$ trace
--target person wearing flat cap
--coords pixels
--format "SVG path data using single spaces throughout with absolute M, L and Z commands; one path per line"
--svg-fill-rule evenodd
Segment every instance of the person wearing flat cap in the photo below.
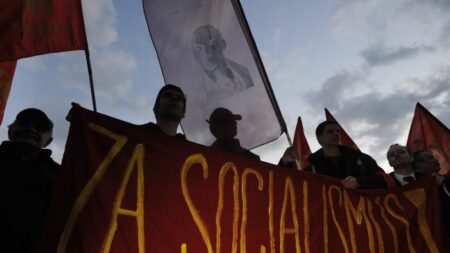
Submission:
M 54 183 L 57 177 L 60 166 L 51 157 L 51 150 L 45 148 L 52 140 L 53 123 L 41 109 L 29 108 L 20 112 L 13 123 L 8 128 L 9 141 L 3 141 L 0 146 L 0 237 L 2 241 L 2 248 L 10 252 L 34 252 L 41 235 L 42 226 Z
M 239 140 L 235 137 L 237 134 L 237 121 L 242 119 L 241 115 L 234 114 L 229 110 L 225 108 L 216 108 L 211 114 L 209 120 L 207 120 L 211 133 L 217 138 L 211 146 L 211 147 L 222 150 L 231 152 L 253 159 L 260 160 L 259 156 L 242 147 L 241 146 Z

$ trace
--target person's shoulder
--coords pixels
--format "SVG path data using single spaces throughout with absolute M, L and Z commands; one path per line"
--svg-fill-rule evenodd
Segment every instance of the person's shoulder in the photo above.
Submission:
M 339 145 L 339 150 L 345 154 L 352 156 L 366 158 L 364 159 L 369 159 L 373 160 L 373 158 L 369 155 L 360 151 L 349 147 Z
M 249 158 L 260 161 L 260 156 L 248 150 L 243 154 Z
M 348 146 L 339 145 L 338 147 L 340 152 L 345 153 L 343 154 L 359 155 L 365 155 L 365 154 L 358 150 L 353 149 L 355 148 L 346 147 Z
M 158 126 L 154 123 L 152 122 L 148 122 L 148 123 L 140 125 L 139 126 L 148 128 L 158 130 L 160 130 Z
M 318 158 L 319 157 L 324 156 L 323 151 L 323 150 L 321 147 L 320 149 L 313 153 L 312 153 L 308 156 L 308 160 L 310 160 L 310 161 Z
M 140 125 L 138 126 L 143 127 L 149 129 L 154 130 L 160 133 L 164 134 L 164 133 L 158 125 L 152 122 L 148 122 L 148 123 Z M 186 139 L 185 135 L 181 133 L 177 133 L 175 136 L 175 138 L 179 139 L 186 140 Z

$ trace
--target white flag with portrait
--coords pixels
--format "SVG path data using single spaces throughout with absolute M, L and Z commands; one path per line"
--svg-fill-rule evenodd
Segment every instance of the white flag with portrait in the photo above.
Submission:
M 213 144 L 215 137 L 210 133 L 207 121 L 214 109 L 221 107 L 226 108 L 235 114 L 240 114 L 242 119 L 237 123 L 237 136 L 243 147 L 250 149 L 274 140 L 284 131 L 285 125 L 277 105 L 266 74 L 244 16 L 239 2 L 234 0 L 143 0 L 144 9 L 149 29 L 159 60 L 163 74 L 166 83 L 174 84 L 182 88 L 187 98 L 186 116 L 182 122 L 182 127 L 189 140 L 207 145 Z

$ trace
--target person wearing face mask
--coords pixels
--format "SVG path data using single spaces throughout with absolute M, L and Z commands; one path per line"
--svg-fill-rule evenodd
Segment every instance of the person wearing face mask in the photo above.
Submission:
M 53 123 L 44 112 L 35 108 L 28 108 L 18 113 L 15 120 L 8 128 L 9 141 L 3 141 L 0 146 L 0 231 L 2 243 L 2 247 L 10 252 L 33 252 L 40 237 L 45 214 L 60 167 L 51 157 L 52 150 L 44 149 L 52 142 Z

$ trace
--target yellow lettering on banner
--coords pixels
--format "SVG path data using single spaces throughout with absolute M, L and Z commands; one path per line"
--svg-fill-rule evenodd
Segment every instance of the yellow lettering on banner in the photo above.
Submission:
M 285 183 L 284 199 L 283 200 L 282 211 L 280 219 L 280 253 L 284 253 L 284 248 L 285 234 L 295 234 L 295 240 L 296 252 L 299 253 L 301 252 L 300 244 L 299 227 L 297 214 L 296 209 L 296 199 L 295 190 L 291 178 L 287 176 Z M 288 203 L 288 198 L 290 199 L 290 203 L 293 222 L 294 224 L 294 228 L 286 228 L 285 216 Z
M 328 192 L 328 196 L 330 204 L 331 212 L 333 219 L 334 222 L 337 229 L 343 245 L 344 249 L 345 252 L 348 253 L 349 251 L 348 245 L 344 234 L 340 225 L 336 217 L 335 208 L 332 195 L 332 191 L 334 190 L 338 192 L 339 200 L 339 206 L 342 207 L 342 192 L 340 188 L 334 185 L 333 185 L 329 187 Z
M 394 249 L 394 253 L 398 253 L 399 251 L 398 239 L 397 232 L 394 226 L 387 217 L 386 215 L 386 211 L 385 207 L 381 205 L 380 197 L 376 197 L 375 200 L 375 202 L 380 209 L 383 219 L 388 226 L 391 231 L 393 237 Z
M 362 224 L 363 220 L 365 221 L 369 242 L 369 249 L 371 253 L 375 252 L 375 247 L 372 228 L 371 224 L 367 216 L 365 205 L 365 201 L 363 197 L 360 197 L 356 210 L 352 203 L 348 194 L 348 191 L 344 191 L 344 204 L 347 218 L 350 237 L 351 244 L 352 248 L 352 252 L 357 252 L 357 249 L 355 235 L 353 220 L 354 219 L 358 225 Z
M 224 194 L 224 184 L 225 178 L 230 169 L 233 173 L 233 205 L 234 209 L 232 229 L 233 233 L 232 238 L 232 253 L 237 252 L 238 244 L 238 227 L 240 206 L 239 199 L 239 175 L 236 167 L 233 163 L 229 162 L 223 165 L 220 171 L 219 178 L 219 196 L 217 209 L 216 216 L 216 252 L 220 253 L 221 243 L 221 219 L 223 210 Z
M 266 249 L 265 246 L 261 245 L 260 248 L 260 253 L 266 253 Z
M 324 238 L 324 253 L 328 253 L 329 252 L 328 247 L 329 242 L 328 239 L 328 232 L 329 234 L 328 227 L 328 212 L 327 201 L 326 186 L 324 185 L 322 185 L 322 198 L 323 204 L 323 226 L 324 234 L 323 232 Z
M 417 216 L 419 228 L 421 233 L 424 238 L 430 252 L 434 253 L 434 252 L 438 253 L 439 251 L 435 242 L 432 236 L 432 234 L 426 219 L 426 194 L 424 188 L 419 188 L 421 189 L 416 189 L 409 191 L 403 193 L 414 205 L 418 210 L 418 214 Z
M 373 203 L 368 199 L 366 199 L 368 208 L 369 217 L 372 222 L 374 225 L 376 233 L 378 238 L 377 243 L 378 241 L 378 246 L 379 252 L 385 252 L 384 247 L 384 242 L 382 234 L 382 231 L 380 226 L 376 219 L 374 218 L 373 209 Z
M 206 246 L 208 253 L 214 253 L 212 246 L 208 230 L 203 220 L 200 216 L 198 209 L 195 206 L 189 193 L 187 182 L 187 174 L 193 165 L 198 164 L 202 167 L 203 173 L 203 178 L 206 179 L 208 178 L 208 166 L 205 157 L 201 154 L 193 154 L 188 157 L 184 163 L 181 169 L 181 182 L 182 192 L 191 214 L 198 228 Z
M 184 242 L 181 246 L 181 253 L 187 253 L 187 246 Z
M 305 253 L 309 253 L 310 252 L 309 247 L 309 241 L 310 227 L 309 220 L 308 195 L 308 183 L 309 182 L 305 181 L 303 183 L 303 203 L 304 223 L 304 237 L 305 249 Z
M 271 253 L 275 253 L 275 245 L 274 226 L 274 216 L 273 212 L 274 200 L 273 192 L 274 190 L 274 186 L 273 171 L 269 171 L 269 206 L 268 210 L 269 220 L 269 225 L 270 245 L 270 251 Z
M 405 225 L 406 229 L 406 236 L 408 245 L 410 252 L 415 253 L 415 250 L 412 244 L 412 241 L 410 231 L 410 225 L 408 221 L 403 217 L 396 213 L 395 212 L 389 205 L 389 200 L 392 200 L 397 206 L 399 208 L 404 211 L 404 207 L 401 205 L 399 200 L 397 196 L 393 194 L 389 194 L 385 197 L 384 202 L 384 204 L 389 214 L 399 221 Z
M 118 216 L 121 215 L 136 217 L 138 240 L 138 253 L 145 253 L 145 244 L 144 221 L 144 167 L 143 163 L 144 159 L 144 146 L 141 144 L 137 144 L 127 167 L 118 192 L 113 204 L 112 219 L 105 239 L 103 243 L 101 252 L 106 253 L 110 252 L 114 236 L 117 230 L 118 222 Z M 130 210 L 121 208 L 123 200 L 130 177 L 135 167 L 137 167 L 137 197 L 136 210 Z
M 242 209 L 242 217 L 240 233 L 240 253 L 246 253 L 246 234 L 247 218 L 248 220 L 247 213 L 247 195 L 246 191 L 247 185 L 247 175 L 252 174 L 257 178 L 258 182 L 258 190 L 261 191 L 263 190 L 263 179 L 260 173 L 255 170 L 251 168 L 245 168 L 242 177 L 241 189 L 242 201 L 243 208 Z
M 99 183 L 102 179 L 106 171 L 110 165 L 112 161 L 117 155 L 123 147 L 127 141 L 127 137 L 122 135 L 115 134 L 107 129 L 93 123 L 89 123 L 88 125 L 90 129 L 101 134 L 106 136 L 116 141 L 115 142 L 104 159 L 98 167 L 95 173 L 92 177 L 86 184 L 80 194 L 77 198 L 72 209 L 70 213 L 66 224 L 61 234 L 59 244 L 57 249 L 57 253 L 65 253 L 68 242 L 70 238 L 76 221 L 80 213 L 96 188 Z

